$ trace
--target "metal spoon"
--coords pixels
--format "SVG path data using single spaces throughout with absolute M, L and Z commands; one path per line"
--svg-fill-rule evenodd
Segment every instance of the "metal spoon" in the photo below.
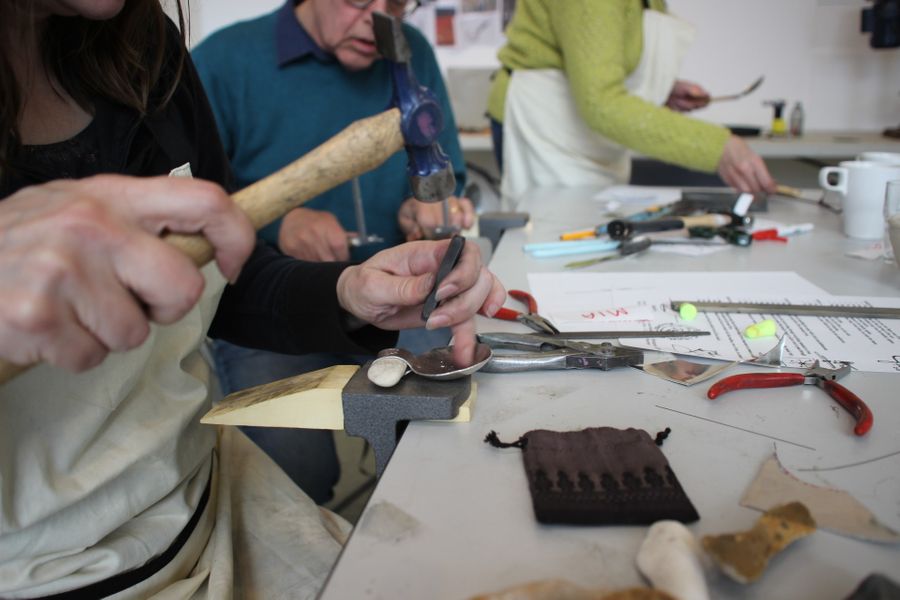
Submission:
M 405 349 L 393 348 L 382 350 L 371 364 L 367 373 L 369 380 L 382 387 L 391 387 L 397 384 L 404 375 L 410 371 L 428 379 L 448 380 L 461 378 L 480 370 L 492 357 L 492 350 L 487 344 L 477 343 L 475 350 L 475 362 L 466 368 L 458 368 L 452 361 L 452 346 L 440 347 L 419 355 L 415 355 Z
M 747 95 L 753 92 L 760 86 L 764 79 L 764 75 L 760 77 L 742 91 L 736 94 L 719 96 L 710 98 L 709 103 L 713 102 L 738 99 Z

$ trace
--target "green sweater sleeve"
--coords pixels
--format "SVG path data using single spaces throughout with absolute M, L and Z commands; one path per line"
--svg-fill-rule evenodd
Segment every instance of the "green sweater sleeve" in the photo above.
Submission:
M 544 10 L 525 11 L 521 17 L 536 17 L 546 19 L 544 24 L 522 23 L 523 28 L 533 31 L 538 24 L 553 41 L 560 56 L 560 63 L 568 78 L 574 100 L 583 119 L 594 130 L 608 138 L 645 155 L 689 168 L 711 172 L 715 170 L 729 135 L 727 128 L 694 119 L 646 101 L 629 93 L 625 87 L 625 79 L 634 68 L 627 51 L 637 38 L 642 39 L 642 16 L 639 0 L 522 0 L 522 4 L 544 4 Z M 517 64 L 508 66 L 513 69 L 548 67 Z M 515 43 L 516 30 L 512 25 L 509 33 L 510 45 Z M 520 52 L 515 57 L 527 55 Z

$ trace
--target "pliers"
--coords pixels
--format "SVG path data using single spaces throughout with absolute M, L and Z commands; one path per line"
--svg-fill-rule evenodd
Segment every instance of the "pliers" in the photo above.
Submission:
M 559 330 L 548 320 L 539 314 L 536 300 L 530 293 L 519 290 L 510 290 L 509 295 L 527 306 L 528 312 L 524 313 L 508 308 L 500 308 L 493 317 L 504 320 L 515 321 L 519 321 L 535 331 L 543 333 L 558 334 Z
M 803 373 L 752 373 L 729 376 L 715 383 L 709 388 L 707 395 L 711 400 L 729 391 L 741 389 L 783 387 L 806 384 L 815 385 L 826 392 L 854 417 L 856 424 L 853 432 L 858 436 L 864 436 L 873 426 L 873 414 L 867 405 L 856 395 L 836 381 L 852 371 L 848 363 L 837 369 L 822 368 L 817 360 L 811 368 Z
M 541 370 L 572 369 L 598 369 L 606 371 L 617 367 L 632 366 L 643 362 L 643 351 L 636 349 L 619 347 L 607 342 L 598 344 L 562 339 L 536 334 L 516 334 L 499 332 L 478 334 L 478 341 L 496 349 L 524 350 L 532 352 L 513 354 L 494 354 L 481 371 L 503 373 Z

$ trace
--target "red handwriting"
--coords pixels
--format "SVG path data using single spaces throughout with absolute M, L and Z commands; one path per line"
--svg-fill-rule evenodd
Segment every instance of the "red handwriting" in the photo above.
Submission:
M 611 317 L 620 317 L 629 315 L 628 309 L 623 307 L 608 309 L 588 312 L 581 315 L 583 319 L 590 320 L 596 320 Z

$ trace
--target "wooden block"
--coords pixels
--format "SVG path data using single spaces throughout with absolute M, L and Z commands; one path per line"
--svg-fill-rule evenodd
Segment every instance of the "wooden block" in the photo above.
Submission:
M 282 427 L 341 430 L 345 427 L 342 403 L 342 390 L 359 368 L 355 365 L 338 365 L 236 392 L 227 396 L 200 420 L 205 424 L 244 426 Z

